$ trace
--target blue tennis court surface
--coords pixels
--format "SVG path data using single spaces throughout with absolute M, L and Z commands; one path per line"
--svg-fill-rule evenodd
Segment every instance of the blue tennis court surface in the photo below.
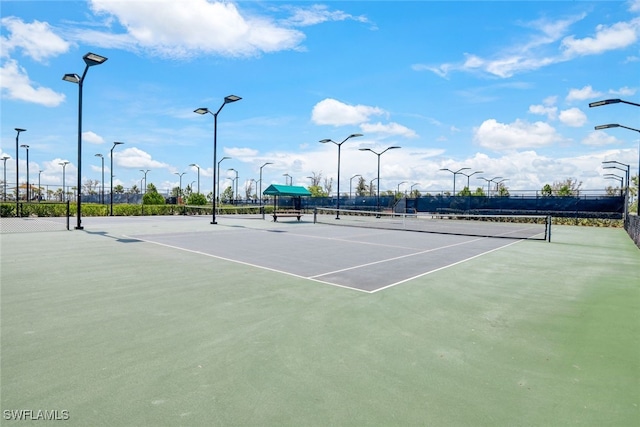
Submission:
M 217 230 L 175 233 L 133 234 L 127 237 L 180 250 L 223 259 L 296 276 L 317 282 L 368 292 L 375 292 L 488 253 L 517 242 L 513 240 L 466 236 L 429 234 L 403 231 L 363 229 L 297 222 L 270 223 L 264 222 L 266 228 L 251 228 L 240 225 L 217 225 Z M 524 243 L 532 245 L 545 245 L 538 241 Z

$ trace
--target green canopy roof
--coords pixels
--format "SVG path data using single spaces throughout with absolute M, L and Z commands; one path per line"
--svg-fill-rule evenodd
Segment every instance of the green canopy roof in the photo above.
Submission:
M 278 196 L 311 196 L 311 193 L 305 188 L 301 186 L 297 186 L 279 185 L 273 184 L 263 191 L 263 195 Z

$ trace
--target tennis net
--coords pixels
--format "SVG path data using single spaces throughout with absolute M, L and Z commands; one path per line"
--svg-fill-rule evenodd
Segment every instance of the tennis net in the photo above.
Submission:
M 386 212 L 378 212 L 324 208 L 315 208 L 314 213 L 314 223 L 329 224 L 333 225 L 384 229 L 414 231 L 420 232 L 485 237 L 519 239 L 550 240 L 551 232 L 551 217 L 542 215 L 481 215 L 424 213 L 410 214 Z

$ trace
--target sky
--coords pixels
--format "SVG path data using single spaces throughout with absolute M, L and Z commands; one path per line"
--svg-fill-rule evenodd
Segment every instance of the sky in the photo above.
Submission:
M 368 184 L 376 179 L 380 160 L 380 189 L 437 193 L 466 186 L 487 188 L 487 179 L 499 177 L 513 195 L 572 178 L 582 183 L 582 190 L 602 190 L 619 182 L 603 176 L 607 173 L 626 174 L 622 169 L 603 169 L 603 160 L 629 164 L 632 176 L 638 173 L 640 132 L 619 128 L 595 131 L 593 126 L 614 123 L 640 130 L 640 108 L 623 103 L 590 108 L 589 102 L 614 98 L 640 104 L 640 1 L 254 1 L 174 0 L 2 1 L 0 24 L 1 156 L 12 157 L 5 163 L 8 184 L 15 183 L 16 128 L 23 128 L 18 144 L 29 144 L 30 182 L 60 187 L 64 160 L 67 187 L 77 184 L 79 86 L 61 79 L 67 73 L 83 74 L 85 53 L 92 52 L 108 58 L 107 62 L 89 68 L 83 81 L 81 180 L 103 180 L 100 154 L 104 155 L 106 190 L 112 160 L 114 185 L 142 187 L 145 169 L 148 181 L 164 192 L 183 183 L 208 194 L 213 182 L 214 116 L 193 113 L 200 106 L 217 112 L 229 94 L 243 99 L 224 105 L 217 117 L 217 153 L 222 190 L 237 176 L 241 195 L 262 176 L 262 188 L 290 180 L 296 185 L 309 186 L 311 176 L 333 179 L 333 193 L 337 190 L 338 156 L 340 152 L 340 193 L 348 193 L 361 175 Z M 19 148 L 20 183 L 26 182 L 26 149 Z M 450 173 L 462 169 L 470 177 Z

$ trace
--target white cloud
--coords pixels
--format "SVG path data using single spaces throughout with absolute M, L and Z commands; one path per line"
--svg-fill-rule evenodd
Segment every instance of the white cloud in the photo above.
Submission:
M 571 127 L 581 127 L 587 122 L 587 118 L 585 113 L 578 108 L 572 108 L 570 109 L 561 111 L 559 115 L 559 120 L 564 124 Z
M 152 159 L 151 155 L 142 150 L 134 147 L 130 147 L 119 151 L 114 151 L 114 161 L 118 166 L 126 168 L 165 168 L 170 169 L 170 165 Z
M 596 27 L 596 36 L 577 39 L 572 35 L 565 38 L 562 42 L 562 47 L 565 53 L 570 56 L 579 55 L 587 55 L 598 54 L 606 51 L 624 48 L 631 45 L 637 41 L 640 28 L 640 17 L 627 22 L 619 22 L 610 26 L 600 25 Z
M 605 132 L 599 131 L 594 131 L 590 133 L 581 141 L 584 145 L 596 147 L 611 145 L 619 143 L 618 139 L 613 136 L 609 135 Z
M 48 23 L 37 21 L 30 23 L 26 23 L 15 17 L 1 18 L 0 23 L 11 34 L 7 37 L 1 37 L 0 40 L 3 45 L 3 56 L 14 50 L 21 49 L 25 55 L 39 62 L 44 62 L 49 58 L 57 56 L 69 50 L 70 44 L 55 33 Z
M 229 148 L 225 147 L 224 150 L 224 154 L 229 156 L 235 159 L 240 159 L 242 162 L 242 159 L 247 157 L 251 158 L 257 156 L 259 152 L 255 149 L 247 148 L 241 148 L 237 147 L 233 148 Z
M 582 101 L 595 98 L 602 96 L 602 92 L 596 91 L 589 85 L 587 85 L 580 89 L 570 89 L 569 93 L 566 98 L 566 102 L 578 101 Z
M 92 144 L 100 144 L 104 143 L 104 139 L 100 136 L 91 131 L 87 131 L 82 133 L 82 138 L 83 142 L 86 142 Z
M 49 88 L 39 87 L 33 82 L 29 78 L 26 72 L 15 60 L 9 59 L 0 68 L 0 87 L 3 97 L 10 99 L 34 103 L 49 107 L 54 107 L 60 105 L 65 99 L 65 95 L 56 92 Z
M 118 43 L 121 48 L 123 43 L 130 42 L 129 49 L 134 50 L 142 49 L 165 57 L 180 58 L 191 57 L 200 54 L 216 54 L 226 56 L 250 56 L 264 53 L 298 48 L 304 38 L 304 34 L 296 30 L 280 26 L 267 18 L 254 16 L 243 15 L 234 2 L 212 2 L 205 0 L 192 0 L 188 2 L 166 0 L 121 2 L 106 0 L 91 0 L 91 6 L 94 12 L 118 20 L 130 38 L 105 38 L 95 39 L 95 33 L 77 34 L 88 42 L 91 35 L 93 44 L 100 42 L 106 47 L 111 47 L 110 43 Z
M 546 115 L 549 120 L 555 120 L 557 117 L 557 107 L 552 106 L 538 105 L 531 105 L 529 108 L 529 112 L 533 114 L 542 115 Z
M 418 136 L 415 131 L 397 123 L 392 122 L 387 124 L 383 124 L 380 122 L 375 123 L 364 123 L 360 125 L 361 130 L 366 134 L 372 133 L 379 134 L 387 136 L 402 136 L 406 138 L 417 138 Z
M 385 114 L 384 110 L 377 107 L 373 107 L 362 105 L 352 105 L 346 104 L 331 98 L 327 98 L 319 102 L 313 107 L 311 120 L 316 124 L 321 125 L 332 125 L 336 126 L 347 125 L 356 125 L 368 122 L 371 116 L 377 116 Z
M 367 18 L 362 16 L 354 16 L 342 11 L 330 11 L 326 5 L 320 5 L 316 4 L 307 8 L 297 7 L 291 7 L 292 16 L 285 21 L 288 24 L 296 26 L 307 26 L 316 25 L 324 22 L 333 21 L 353 20 L 365 23 L 368 22 Z
M 499 123 L 494 119 L 487 119 L 479 127 L 474 129 L 474 139 L 480 146 L 497 151 L 508 150 L 516 150 L 526 148 L 544 147 L 552 144 L 561 141 L 561 137 L 552 126 L 543 122 L 530 123 L 519 119 L 510 124 Z

